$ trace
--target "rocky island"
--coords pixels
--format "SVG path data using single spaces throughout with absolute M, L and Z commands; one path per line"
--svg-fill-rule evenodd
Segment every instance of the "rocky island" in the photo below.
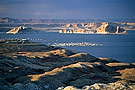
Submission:
M 116 24 L 106 23 L 108 22 L 104 22 L 100 24 L 100 27 L 98 23 L 91 23 L 85 24 L 87 25 L 81 24 L 80 28 L 78 25 L 80 24 L 68 24 L 65 26 L 69 28 L 63 30 L 59 30 L 59 33 L 72 33 L 87 34 L 126 34 L 127 33 L 126 30 L 125 30 Z
M 67 49 L 51 46 L 44 45 L 42 44 L 36 43 L 26 40 L 13 40 L 7 39 L 9 40 L 0 40 L 0 90 L 135 90 L 135 63 L 124 63 L 108 58 L 101 58 L 103 57 L 98 58 L 93 56 L 86 53 L 77 53 L 73 51 Z
M 33 28 L 23 27 L 25 26 L 21 26 L 13 28 L 7 32 L 5 33 L 8 34 L 13 34 L 22 33 L 31 32 L 35 32 L 35 31 L 31 29 Z

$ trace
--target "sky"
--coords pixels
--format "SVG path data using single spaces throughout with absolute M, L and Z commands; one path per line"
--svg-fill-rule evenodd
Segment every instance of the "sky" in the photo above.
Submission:
M 28 18 L 35 19 L 33 18 L 38 19 L 135 19 L 135 0 L 0 0 L 0 17 L 6 17 L 17 18 L 30 19 Z

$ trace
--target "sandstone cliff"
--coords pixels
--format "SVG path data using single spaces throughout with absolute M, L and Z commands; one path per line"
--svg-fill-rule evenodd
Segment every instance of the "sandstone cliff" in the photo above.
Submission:
M 37 32 L 37 31 L 27 27 L 21 26 L 17 27 L 16 27 L 12 29 L 5 33 L 10 34 L 25 33 L 36 32 Z
M 27 28 L 23 26 L 19 26 L 21 27 L 16 27 L 12 29 L 5 33 L 10 34 L 15 34 L 19 33 L 20 30 L 26 30 Z
M 114 34 L 112 33 L 117 34 L 121 34 L 119 33 L 123 34 L 127 32 L 126 31 L 118 26 L 116 25 L 111 24 L 107 23 L 102 23 L 102 25 L 98 28 L 97 29 L 97 33 L 102 33 L 100 34 L 104 33 L 103 34 L 107 33 L 107 34 L 109 33 Z

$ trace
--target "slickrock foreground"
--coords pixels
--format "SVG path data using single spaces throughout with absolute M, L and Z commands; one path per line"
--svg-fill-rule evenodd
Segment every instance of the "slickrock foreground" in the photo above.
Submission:
M 118 61 L 112 59 L 106 58 L 97 58 L 86 53 L 76 53 L 72 51 L 66 49 L 55 47 L 48 46 L 36 43 L 31 42 L 26 40 L 1 40 L 0 43 L 0 90 L 135 90 L 135 63 L 121 63 Z

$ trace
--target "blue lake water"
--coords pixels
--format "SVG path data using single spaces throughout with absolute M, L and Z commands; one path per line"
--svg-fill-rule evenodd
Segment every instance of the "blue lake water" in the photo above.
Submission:
M 35 42 L 38 42 L 49 45 L 55 43 L 71 43 L 71 42 L 75 43 L 82 42 L 86 42 L 93 43 L 102 44 L 102 46 L 97 46 L 93 47 L 89 46 L 82 46 L 84 47 L 78 46 L 67 46 L 63 48 L 66 48 L 77 51 L 78 52 L 84 52 L 88 53 L 97 57 L 105 57 L 112 58 L 118 60 L 122 62 L 135 62 L 135 31 L 131 30 L 127 32 L 129 33 L 128 34 L 122 35 L 107 35 L 85 34 L 61 34 L 54 32 L 48 32 L 42 31 L 38 33 L 24 34 L 14 34 L 16 35 L 8 34 L 0 34 L 0 39 L 6 39 L 10 38 L 25 39 L 31 40 Z

